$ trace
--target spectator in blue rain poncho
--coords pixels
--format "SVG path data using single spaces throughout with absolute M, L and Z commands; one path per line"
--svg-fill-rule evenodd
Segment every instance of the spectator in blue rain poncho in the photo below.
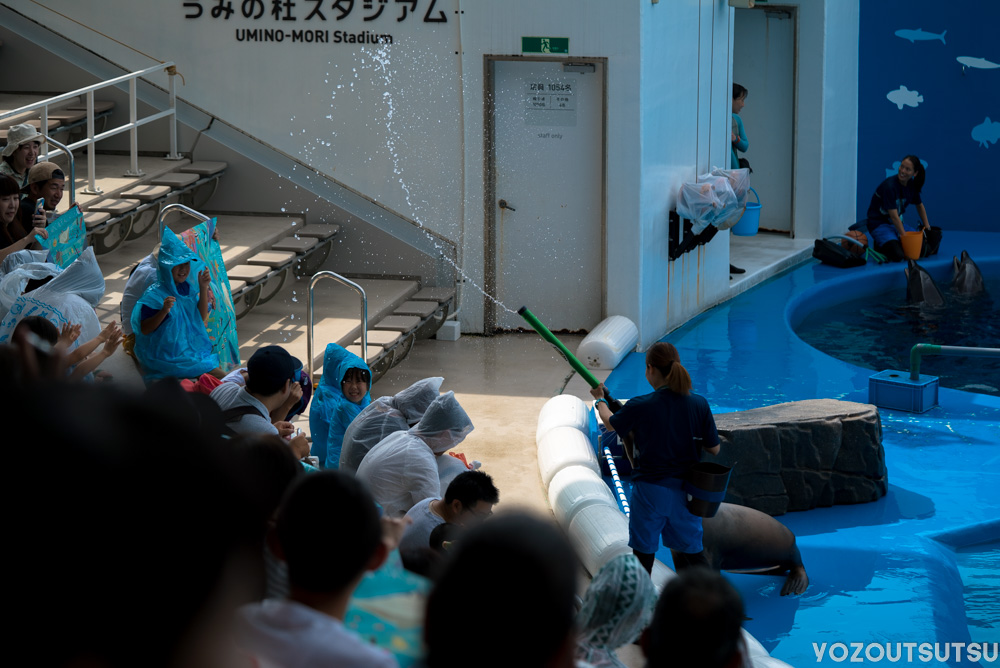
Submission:
M 312 439 L 311 455 L 318 457 L 320 467 L 338 469 L 344 435 L 349 425 L 371 401 L 370 390 L 371 373 L 363 359 L 332 342 L 327 346 L 324 357 L 323 374 L 312 401 L 309 421 Z
M 209 272 L 193 250 L 189 249 L 169 228 L 165 228 L 157 261 L 157 282 L 147 288 L 133 310 L 130 321 L 135 335 L 135 354 L 142 367 L 144 376 L 148 380 L 166 377 L 195 378 L 206 372 L 220 378 L 224 376 L 205 326 L 211 297 Z

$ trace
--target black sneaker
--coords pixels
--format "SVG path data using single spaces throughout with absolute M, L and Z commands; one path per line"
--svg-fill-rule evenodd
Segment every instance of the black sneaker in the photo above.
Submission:
M 730 274 L 742 274 L 746 272 L 746 270 L 742 268 L 737 267 L 734 265 L 730 264 L 729 270 Z

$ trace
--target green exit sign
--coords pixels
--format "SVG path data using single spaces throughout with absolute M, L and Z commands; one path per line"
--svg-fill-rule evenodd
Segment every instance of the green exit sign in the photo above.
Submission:
M 551 53 L 568 54 L 568 49 L 569 39 L 562 37 L 522 37 L 522 53 Z

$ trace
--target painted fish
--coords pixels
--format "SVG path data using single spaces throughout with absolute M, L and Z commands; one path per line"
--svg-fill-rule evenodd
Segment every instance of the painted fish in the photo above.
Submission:
M 971 132 L 972 138 L 979 143 L 980 147 L 989 148 L 989 144 L 996 144 L 1000 139 L 1000 122 L 994 122 L 987 116 L 983 123 L 974 127 Z
M 917 41 L 922 41 L 939 40 L 946 45 L 945 38 L 946 30 L 939 34 L 926 32 L 921 29 L 902 29 L 896 31 L 894 34 L 899 37 L 907 40 L 914 44 Z
M 974 295 L 985 291 L 984 283 L 980 272 L 977 265 L 971 258 L 967 252 L 963 250 L 961 254 L 960 259 L 953 257 L 953 282 L 952 287 L 955 292 L 962 294 Z
M 939 289 L 930 274 L 913 260 L 908 260 L 908 267 L 903 269 L 907 279 L 907 302 L 917 304 L 925 304 L 929 306 L 943 306 L 945 301 Z
M 977 58 L 966 56 L 960 56 L 955 59 L 964 66 L 980 69 L 991 69 L 1000 68 L 1000 64 L 995 63 L 982 58 Z
M 889 92 L 886 96 L 892 103 L 896 104 L 899 110 L 902 110 L 904 106 L 916 107 L 925 100 L 916 90 L 910 90 L 906 87 L 901 85 L 898 89 Z

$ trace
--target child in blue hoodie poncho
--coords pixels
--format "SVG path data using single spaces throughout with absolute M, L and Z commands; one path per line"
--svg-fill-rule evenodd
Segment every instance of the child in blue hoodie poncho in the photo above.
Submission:
M 324 468 L 338 468 L 343 440 L 346 429 L 365 407 L 371 403 L 370 388 L 371 373 L 363 359 L 332 342 L 327 346 L 324 357 L 323 375 L 312 400 L 309 421 L 312 439 L 311 454 L 319 459 L 320 466 Z
M 205 326 L 209 308 L 209 273 L 194 251 L 188 248 L 169 228 L 165 227 L 157 260 L 157 282 L 147 288 L 132 311 L 131 324 L 136 337 L 134 352 L 142 367 L 145 379 L 150 380 L 166 377 L 195 378 L 204 373 L 211 373 L 220 378 L 224 376 Z

